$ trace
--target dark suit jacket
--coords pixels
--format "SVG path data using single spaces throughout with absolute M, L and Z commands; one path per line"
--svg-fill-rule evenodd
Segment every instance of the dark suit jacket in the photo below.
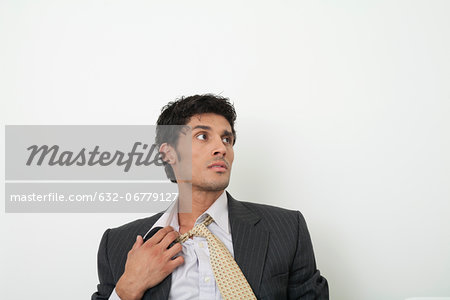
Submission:
M 300 212 L 266 205 L 238 201 L 234 199 L 227 193 L 228 200 L 229 216 L 235 260 L 244 274 L 258 299 L 329 299 L 327 281 L 317 270 L 311 241 L 305 220 Z M 137 235 L 143 236 L 160 217 L 162 212 L 151 217 L 134 221 L 117 228 L 106 230 L 101 241 L 98 254 L 98 272 L 100 283 L 97 291 L 92 296 L 92 300 L 108 299 L 123 272 L 128 253 L 135 241 Z M 143 300 L 168 299 L 171 283 L 171 274 L 158 285 L 148 290 L 144 295 Z

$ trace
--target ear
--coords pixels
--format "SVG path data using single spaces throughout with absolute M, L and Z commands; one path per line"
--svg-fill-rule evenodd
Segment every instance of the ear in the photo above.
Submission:
M 162 160 L 167 163 L 171 164 L 171 165 L 175 163 L 175 159 L 176 157 L 175 152 L 173 147 L 166 143 L 164 143 L 160 146 L 159 151 L 159 152 L 161 155 Z

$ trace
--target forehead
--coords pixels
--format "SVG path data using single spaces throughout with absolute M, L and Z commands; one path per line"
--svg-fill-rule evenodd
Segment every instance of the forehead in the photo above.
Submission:
M 186 125 L 190 126 L 192 128 L 199 125 L 203 125 L 211 127 L 213 129 L 227 130 L 231 132 L 231 127 L 230 123 L 226 120 L 226 118 L 220 115 L 212 113 L 206 113 L 204 114 L 197 114 L 192 116 L 189 121 Z

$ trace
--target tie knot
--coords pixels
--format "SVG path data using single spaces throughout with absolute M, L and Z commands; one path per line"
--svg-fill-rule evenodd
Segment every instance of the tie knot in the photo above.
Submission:
M 176 242 L 184 243 L 186 241 L 192 236 L 195 235 L 201 236 L 205 236 L 205 228 L 208 232 L 207 226 L 213 222 L 213 218 L 209 215 L 207 215 L 207 217 L 200 223 L 194 226 L 192 229 L 185 233 L 179 236 L 175 241 Z

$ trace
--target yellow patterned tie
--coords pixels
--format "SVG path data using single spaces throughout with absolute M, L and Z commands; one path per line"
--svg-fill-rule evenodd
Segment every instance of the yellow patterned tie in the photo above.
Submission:
M 206 227 L 213 222 L 212 217 L 208 215 L 202 223 L 196 225 L 193 229 L 177 238 L 176 242 L 184 242 L 194 235 L 204 237 L 207 239 L 211 265 L 213 270 L 216 282 L 223 299 L 226 300 L 252 299 L 256 299 L 256 298 L 250 286 L 241 270 L 224 244 Z

